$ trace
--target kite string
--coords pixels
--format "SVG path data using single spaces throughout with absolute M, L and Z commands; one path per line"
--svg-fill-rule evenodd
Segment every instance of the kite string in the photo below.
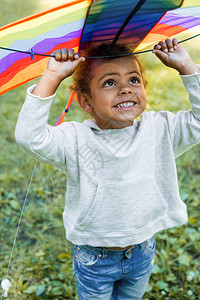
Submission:
M 31 60 L 33 59 L 34 55 L 38 56 L 51 57 L 55 57 L 55 55 L 54 54 L 50 54 L 34 53 L 32 49 L 29 50 L 31 51 L 25 51 L 9 48 L 4 47 L 0 47 L 1 50 L 5 50 L 14 52 L 18 52 L 22 53 L 29 54 L 31 58 Z M 85 56 L 86 59 L 106 58 L 113 57 L 111 58 L 117 57 L 133 55 L 145 53 L 154 51 L 152 50 L 154 49 L 150 49 L 148 50 L 139 51 L 135 52 L 121 55 L 113 56 L 93 56 L 91 57 Z M 200 33 L 195 35 L 180 41 L 179 44 L 187 41 L 197 37 L 200 36 Z
M 119 55 L 115 56 L 114 55 L 112 56 L 101 56 L 85 57 L 86 58 L 90 58 L 88 59 L 95 58 L 107 58 L 112 57 L 112 58 L 116 57 L 120 57 L 134 55 L 146 53 L 151 52 L 155 49 L 147 49 L 149 50 L 138 51 L 126 54 Z M 179 40 L 179 44 L 180 44 L 187 41 L 197 37 L 200 36 L 200 32 L 199 34 L 197 34 L 188 38 L 184 39 L 180 41 Z
M 16 243 L 17 238 L 18 236 L 19 230 L 25 207 L 29 193 L 30 188 L 32 183 L 36 168 L 38 162 L 36 160 L 36 162 L 33 169 L 29 183 L 26 193 L 22 208 L 20 216 L 17 227 L 15 235 L 11 252 L 8 265 L 5 279 L 9 278 L 8 277 L 9 270 L 11 265 L 12 258 Z M 5 291 L 2 291 L 1 300 L 3 299 L 3 292 Z
M 20 226 L 24 211 L 27 201 L 29 193 L 30 188 L 32 184 L 33 179 L 37 165 L 38 161 L 36 161 L 32 171 L 31 177 L 28 185 L 26 193 L 21 212 L 16 231 L 12 247 L 11 252 L 7 269 L 6 275 L 4 279 L 8 279 L 8 275 L 11 264 L 12 259 L 14 250 L 15 248 L 16 242 L 18 235 Z M 71 99 L 70 103 L 68 103 L 64 111 L 66 113 L 71 105 L 74 98 L 74 93 L 72 93 L 71 98 Z M 3 289 L 1 296 L 1 300 L 3 299 L 3 295 L 4 291 Z M 55 125 L 56 126 L 62 122 L 60 122 L 58 123 L 59 120 L 58 120 Z M 64 120 L 64 117 L 63 118 Z

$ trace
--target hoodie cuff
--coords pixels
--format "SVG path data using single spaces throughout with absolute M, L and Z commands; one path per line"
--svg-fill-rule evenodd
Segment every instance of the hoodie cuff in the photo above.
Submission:
M 53 99 L 56 95 L 56 93 L 53 94 L 53 95 L 46 97 L 41 97 L 39 96 L 41 95 L 37 96 L 33 94 L 32 93 L 32 92 L 36 86 L 38 84 L 35 84 L 31 86 L 27 89 L 27 94 L 32 97 L 36 99 L 45 100 L 49 100 Z

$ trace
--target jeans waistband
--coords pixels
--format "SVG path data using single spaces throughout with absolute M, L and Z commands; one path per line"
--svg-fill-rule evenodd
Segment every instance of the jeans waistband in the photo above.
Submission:
M 133 245 L 127 249 L 123 250 L 113 250 L 103 247 L 95 247 L 88 245 L 81 246 L 79 247 L 84 248 L 88 251 L 86 252 L 91 251 L 91 254 L 95 255 L 95 254 L 99 256 L 99 255 L 103 257 L 104 258 L 108 257 L 106 256 L 121 257 L 121 258 L 125 257 L 129 258 L 133 253 L 139 251 L 137 250 L 144 248 L 146 244 L 146 241 L 143 242 L 139 244 Z

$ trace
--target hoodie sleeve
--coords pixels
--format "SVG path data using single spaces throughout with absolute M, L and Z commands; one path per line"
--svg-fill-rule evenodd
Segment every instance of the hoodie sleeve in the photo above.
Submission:
M 36 159 L 36 160 L 51 164 L 57 167 L 64 169 L 66 168 L 66 162 L 70 157 L 74 151 L 74 144 L 73 140 L 74 128 L 73 124 L 66 122 L 56 127 L 48 125 L 47 123 L 49 116 L 50 109 L 53 99 L 55 95 L 45 98 L 41 98 L 30 93 L 35 86 L 31 86 L 27 91 L 27 96 L 19 115 L 15 131 L 15 138 L 17 142 L 23 149 L 26 152 Z
M 200 142 L 200 73 L 196 73 L 194 74 L 181 76 L 184 85 L 189 94 L 189 98 L 191 105 L 191 109 L 187 111 L 180 111 L 175 114 L 168 112 L 160 112 L 160 117 L 165 119 L 171 141 L 173 148 L 174 154 L 176 158 L 188 150 L 193 146 Z

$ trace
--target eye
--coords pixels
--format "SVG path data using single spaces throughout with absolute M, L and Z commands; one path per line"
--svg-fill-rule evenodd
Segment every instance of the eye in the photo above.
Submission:
M 136 84 L 140 83 L 140 79 L 137 77 L 133 77 L 130 79 L 131 83 Z
M 103 84 L 103 86 L 108 87 L 113 86 L 114 85 L 114 81 L 112 80 L 106 80 Z

